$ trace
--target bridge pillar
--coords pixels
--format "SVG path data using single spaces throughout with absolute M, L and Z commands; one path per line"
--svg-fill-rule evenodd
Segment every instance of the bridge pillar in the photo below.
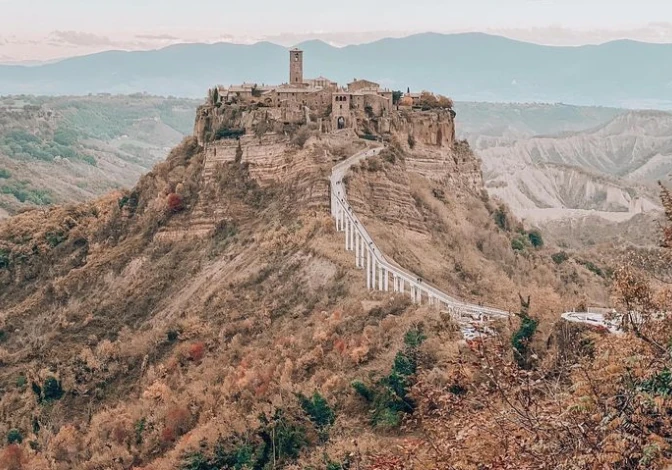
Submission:
M 371 290 L 371 252 L 367 248 L 366 253 L 367 251 L 366 260 L 366 274 L 367 286 L 367 290 Z
M 351 220 L 347 217 L 345 218 L 346 224 L 346 251 L 350 251 L 352 249 L 351 232 Z
M 355 247 L 356 267 L 360 269 L 360 250 L 361 240 L 358 232 L 355 232 Z
M 383 291 L 383 273 L 384 269 L 383 267 L 379 265 L 377 274 L 378 276 L 378 282 L 379 284 L 378 289 L 379 291 Z
M 385 270 L 384 279 L 384 291 L 389 291 L 389 271 L 387 270 Z

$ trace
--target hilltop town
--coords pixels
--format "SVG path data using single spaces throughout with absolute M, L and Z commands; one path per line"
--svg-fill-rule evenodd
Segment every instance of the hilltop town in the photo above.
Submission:
M 326 77 L 304 79 L 304 52 L 295 48 L 289 51 L 289 79 L 287 83 L 276 85 L 249 83 L 226 87 L 218 86 L 209 90 L 207 103 L 199 109 L 199 117 L 210 117 L 225 116 L 227 112 L 263 110 L 263 120 L 287 126 L 310 124 L 317 132 L 326 133 L 349 129 L 370 140 L 382 139 L 394 131 L 399 116 L 413 113 L 434 112 L 437 121 L 450 120 L 455 117 L 452 100 L 442 96 L 436 96 L 429 92 L 411 93 L 409 88 L 406 93 L 382 88 L 380 84 L 364 79 L 355 79 L 344 87 Z M 196 134 L 201 142 L 223 138 L 237 138 L 249 131 L 259 134 L 259 128 L 235 127 L 225 119 L 220 119 L 219 134 L 204 135 L 202 130 Z M 439 145 L 452 143 L 455 134 L 445 135 L 439 133 L 434 143 Z

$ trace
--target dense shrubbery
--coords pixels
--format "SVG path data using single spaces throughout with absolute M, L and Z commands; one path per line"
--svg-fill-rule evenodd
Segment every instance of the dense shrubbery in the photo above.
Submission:
M 551 257 L 554 263 L 558 264 L 558 265 L 563 263 L 570 259 L 569 255 L 566 252 L 562 251 L 551 255 Z
M 400 425 L 403 414 L 412 412 L 415 407 L 413 400 L 408 396 L 413 377 L 416 373 L 418 348 L 426 338 L 420 329 L 413 328 L 404 337 L 405 349 L 396 354 L 393 366 L 390 374 L 382 378 L 371 386 L 366 385 L 360 381 L 355 381 L 352 385 L 356 392 L 369 404 L 371 411 L 371 424 L 377 428 L 394 428 Z
M 276 409 L 275 413 L 270 417 L 263 413 L 259 418 L 260 426 L 255 432 L 247 436 L 235 436 L 228 439 L 220 439 L 216 445 L 214 451 L 209 455 L 201 451 L 189 454 L 184 457 L 180 470 L 190 470 L 251 469 L 266 469 L 271 464 L 281 466 L 298 458 L 301 451 L 308 443 L 305 429 L 295 421 L 290 419 L 282 409 Z
M 317 392 L 314 392 L 313 396 L 309 398 L 302 394 L 298 394 L 298 399 L 303 410 L 309 417 L 311 421 L 320 432 L 324 432 L 335 422 L 335 414 L 324 397 Z
M 214 136 L 214 140 L 233 139 L 238 139 L 246 133 L 245 128 L 231 128 L 227 126 L 222 126 L 215 132 Z
M 0 185 L 0 193 L 11 195 L 20 202 L 31 203 L 37 205 L 50 205 L 53 201 L 50 191 L 30 187 L 27 182 L 10 180 Z
M 76 139 L 69 134 L 62 131 L 54 136 L 54 140 L 44 139 L 29 133 L 24 130 L 13 130 L 0 138 L 0 151 L 11 158 L 19 158 L 34 159 L 50 161 L 58 157 L 74 159 L 82 159 L 83 156 L 74 149 Z M 64 143 L 69 141 L 74 138 L 71 143 Z
M 544 243 L 541 232 L 537 230 L 532 230 L 527 233 L 528 238 L 530 242 L 534 248 L 539 248 L 543 247 Z

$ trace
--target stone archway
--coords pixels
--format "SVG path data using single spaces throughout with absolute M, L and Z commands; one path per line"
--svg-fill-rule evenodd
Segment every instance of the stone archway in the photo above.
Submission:
M 339 116 L 337 120 L 337 128 L 340 130 L 345 128 L 345 119 L 343 116 Z

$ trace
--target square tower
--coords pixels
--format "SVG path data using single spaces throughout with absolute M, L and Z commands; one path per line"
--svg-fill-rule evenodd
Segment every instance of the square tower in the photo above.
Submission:
M 299 48 L 295 48 L 290 51 L 290 80 L 289 84 L 293 86 L 302 86 L 304 81 L 303 78 L 303 51 L 298 49 Z

